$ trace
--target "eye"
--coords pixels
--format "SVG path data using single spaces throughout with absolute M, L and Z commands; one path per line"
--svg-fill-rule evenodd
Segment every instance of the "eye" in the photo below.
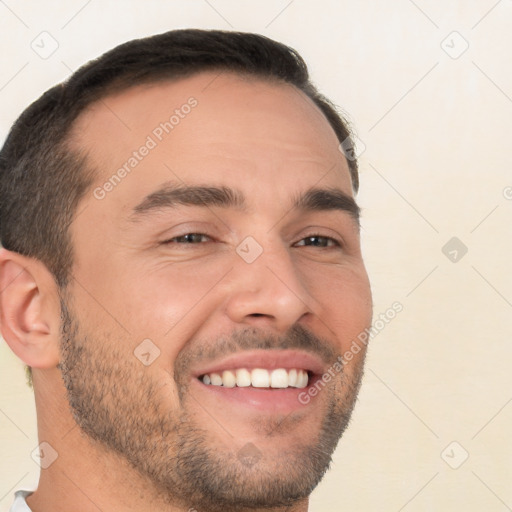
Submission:
M 181 235 L 170 239 L 163 242 L 165 244 L 177 243 L 178 244 L 199 244 L 207 242 L 213 240 L 209 236 L 201 233 L 186 233 L 188 234 Z
M 309 246 L 322 248 L 337 247 L 341 247 L 341 243 L 332 237 L 328 237 L 320 235 L 311 235 L 304 238 L 295 244 L 297 246 Z

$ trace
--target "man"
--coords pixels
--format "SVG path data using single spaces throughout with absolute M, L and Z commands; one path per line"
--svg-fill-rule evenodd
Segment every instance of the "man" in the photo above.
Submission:
M 66 83 L 55 86 L 25 111 L 13 127 L 0 155 L 1 189 L 0 321 L 3 338 L 30 369 L 36 401 L 42 470 L 38 489 L 17 492 L 14 511 L 222 511 L 265 510 L 301 512 L 308 509 L 308 497 L 329 467 L 333 451 L 348 422 L 360 383 L 365 350 L 349 351 L 352 341 L 371 324 L 371 293 L 360 250 L 358 208 L 353 196 L 359 186 L 356 160 L 338 149 L 350 147 L 350 134 L 343 119 L 309 81 L 306 65 L 294 50 L 260 35 L 217 31 L 181 30 L 123 44 L 77 71 Z

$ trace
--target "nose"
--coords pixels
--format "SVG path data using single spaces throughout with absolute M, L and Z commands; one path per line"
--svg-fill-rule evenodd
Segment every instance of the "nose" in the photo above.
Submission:
M 316 304 L 314 298 L 309 295 L 305 278 L 300 272 L 288 251 L 283 247 L 271 252 L 265 250 L 253 263 L 248 263 L 237 256 L 238 260 L 232 273 L 227 306 L 227 316 L 235 323 L 270 329 L 282 334 L 304 317 L 312 312 Z

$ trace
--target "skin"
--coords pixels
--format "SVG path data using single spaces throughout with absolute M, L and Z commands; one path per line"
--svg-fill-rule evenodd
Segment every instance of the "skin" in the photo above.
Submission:
M 359 227 L 351 214 L 344 210 L 306 211 L 293 207 L 293 198 L 312 187 L 334 188 L 353 198 L 349 169 L 332 128 L 314 104 L 294 87 L 223 73 L 202 73 L 182 80 L 135 87 L 96 103 L 78 119 L 71 138 L 73 146 L 88 152 L 90 162 L 98 171 L 97 182 L 81 202 L 70 229 L 75 253 L 71 282 L 61 297 L 51 274 L 41 262 L 4 250 L 0 251 L 0 318 L 3 336 L 24 363 L 32 366 L 40 441 L 47 441 L 59 454 L 55 462 L 41 473 L 39 488 L 26 500 L 34 512 L 74 510 L 161 511 L 215 510 L 179 478 L 173 455 L 179 434 L 197 430 L 219 473 L 236 471 L 247 492 L 256 495 L 261 477 L 297 481 L 305 476 L 299 453 L 316 445 L 328 414 L 347 423 L 361 377 L 365 351 L 361 350 L 309 405 L 287 415 L 237 407 L 220 398 L 208 398 L 193 379 L 208 353 L 225 356 L 238 338 L 237 349 L 262 349 L 264 341 L 279 349 L 299 341 L 289 335 L 298 327 L 315 338 L 314 351 L 336 356 L 348 350 L 353 339 L 371 325 L 371 292 L 360 249 Z M 134 217 L 133 209 L 154 191 L 171 182 L 189 185 L 211 185 L 235 188 L 245 197 L 245 207 L 175 205 Z M 197 98 L 197 106 L 119 183 L 100 200 L 93 195 L 94 188 L 103 185 L 171 112 L 192 97 Z M 109 412 L 116 420 L 113 431 L 132 434 L 135 445 L 148 439 L 159 448 L 137 462 L 137 449 L 129 457 L 105 445 L 105 431 L 97 432 L 109 422 L 98 411 Z M 161 351 L 153 363 L 145 367 L 134 355 L 134 349 L 147 338 Z M 248 235 L 261 246 L 263 253 L 249 265 L 235 250 Z M 262 457 L 251 467 L 241 465 L 238 453 L 251 442 Z M 174 480 L 167 485 L 142 465 L 155 466 L 167 460 Z M 309 492 L 285 506 L 281 503 L 267 510 L 307 511 Z M 79 407 L 84 396 L 94 397 L 93 409 L 87 412 Z M 176 238 L 188 233 L 206 233 L 192 243 Z M 304 240 L 313 235 L 323 236 L 319 245 L 305 245 Z M 331 452 L 341 434 L 342 426 L 327 443 Z M 83 348 L 80 358 L 69 346 Z M 155 433 L 158 424 L 163 429 L 160 438 Z

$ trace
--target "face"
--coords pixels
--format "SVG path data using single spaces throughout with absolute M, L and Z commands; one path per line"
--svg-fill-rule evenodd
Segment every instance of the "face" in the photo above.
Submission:
M 133 468 L 151 483 L 160 498 L 183 506 L 212 511 L 287 505 L 308 496 L 328 468 L 332 453 L 350 417 L 362 373 L 364 350 L 345 358 L 353 340 L 371 324 L 371 292 L 362 259 L 349 170 L 333 130 L 314 104 L 293 87 L 228 74 L 202 73 L 183 80 L 138 87 L 104 99 L 82 115 L 74 130 L 73 143 L 86 150 L 99 178 L 82 202 L 70 230 L 75 252 L 73 277 L 63 300 L 62 371 L 74 417 L 84 432 L 114 453 L 128 460 Z

